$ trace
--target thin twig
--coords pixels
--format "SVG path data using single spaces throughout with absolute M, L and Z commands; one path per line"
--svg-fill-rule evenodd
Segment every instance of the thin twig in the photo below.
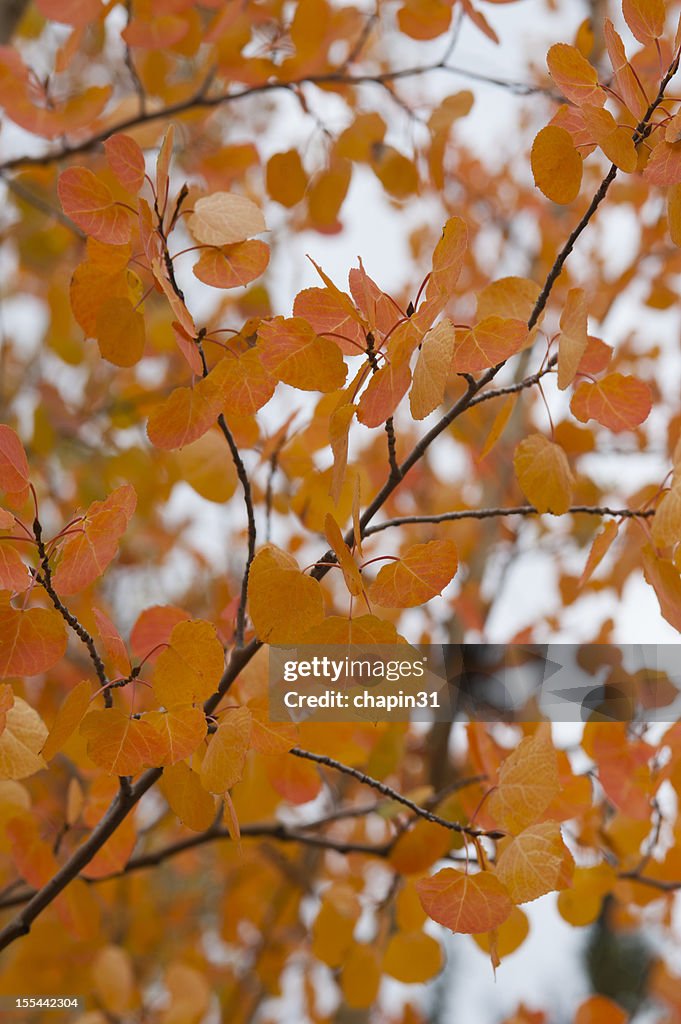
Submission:
M 389 528 L 413 524 L 439 523 L 467 519 L 479 519 L 500 518 L 514 516 L 529 516 L 551 514 L 541 512 L 533 506 L 523 506 L 458 510 L 434 515 L 411 515 L 389 519 L 369 527 L 364 532 L 364 536 L 369 536 Z M 574 505 L 567 509 L 566 514 L 581 514 L 626 518 L 648 518 L 655 515 L 655 509 L 638 510 L 624 509 L 615 509 L 605 506 Z
M 374 789 L 390 799 L 407 807 L 417 816 L 438 824 L 450 830 L 476 838 L 481 836 L 491 838 L 499 838 L 504 834 L 495 830 L 491 832 L 472 828 L 459 823 L 450 821 L 437 815 L 412 801 L 384 783 L 371 777 L 367 774 L 325 755 L 318 754 L 296 747 L 291 749 L 290 753 L 295 756 L 333 769 L 351 777 L 360 782 Z
M 53 586 L 51 568 L 49 564 L 49 559 L 42 536 L 42 525 L 36 516 L 33 525 L 33 530 L 40 563 L 40 571 L 34 571 L 33 575 L 37 583 L 43 588 L 50 598 L 55 608 L 86 647 L 103 690 L 105 704 L 108 708 L 112 706 L 112 697 L 108 687 L 108 680 L 103 662 L 98 652 L 94 640 L 88 631 L 62 601 Z

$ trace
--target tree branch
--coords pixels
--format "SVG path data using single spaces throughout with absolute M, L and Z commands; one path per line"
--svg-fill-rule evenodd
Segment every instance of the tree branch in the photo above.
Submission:
M 85 628 L 61 600 L 53 585 L 49 559 L 42 536 L 42 526 L 36 515 L 33 525 L 33 530 L 40 562 L 40 571 L 34 571 L 33 575 L 37 583 L 42 586 L 50 598 L 55 608 L 62 616 L 68 625 L 79 638 L 86 647 L 101 685 L 104 689 L 104 700 L 107 707 L 112 707 L 112 698 L 108 685 L 108 680 L 103 662 L 98 652 L 93 638 Z
M 43 166 L 69 158 L 97 147 L 113 134 L 131 130 L 154 121 L 168 121 L 180 115 L 202 109 L 211 109 L 255 96 L 280 91 L 295 93 L 296 89 L 306 85 L 324 86 L 328 85 L 355 86 L 372 84 L 382 86 L 389 82 L 439 71 L 452 74 L 506 89 L 519 95 L 542 94 L 558 98 L 550 89 L 502 79 L 448 65 L 441 61 L 425 65 L 413 66 L 375 74 L 347 74 L 342 69 L 317 75 L 311 75 L 285 81 L 271 81 L 214 96 L 207 96 L 205 83 L 189 98 L 156 110 L 145 110 L 122 120 L 89 138 L 40 155 L 27 154 L 7 160 L 0 165 L 0 173 L 24 166 Z
M 369 786 L 388 798 L 409 808 L 415 815 L 431 822 L 436 823 L 450 830 L 476 838 L 481 837 L 500 838 L 505 834 L 496 830 L 490 831 L 477 829 L 447 820 L 417 804 L 387 785 L 356 769 L 325 755 L 318 754 L 296 747 L 289 750 L 292 755 L 333 769 L 351 777 L 363 784 Z
M 529 516 L 551 514 L 541 512 L 533 506 L 524 506 L 460 510 L 430 515 L 411 515 L 390 519 L 368 527 L 364 532 L 364 536 L 369 536 L 389 528 L 412 524 L 438 523 L 468 519 L 478 519 L 499 518 L 513 516 Z M 590 515 L 627 518 L 647 518 L 655 515 L 655 509 L 640 510 L 616 509 L 605 506 L 596 506 L 576 505 L 568 508 L 566 514 L 586 514 Z

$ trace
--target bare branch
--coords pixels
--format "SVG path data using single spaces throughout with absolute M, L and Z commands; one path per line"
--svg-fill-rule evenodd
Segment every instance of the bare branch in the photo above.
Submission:
M 364 532 L 364 536 L 369 536 L 389 528 L 403 526 L 409 524 L 438 523 L 468 519 L 476 519 L 501 518 L 513 516 L 529 516 L 551 514 L 541 512 L 533 506 L 523 506 L 480 509 L 466 509 L 431 515 L 411 515 L 390 519 L 368 527 Z M 603 517 L 634 518 L 648 518 L 655 515 L 655 509 L 638 510 L 624 509 L 615 509 L 605 506 L 596 506 L 576 505 L 568 508 L 566 514 L 585 514 Z
M 417 816 L 438 824 L 450 830 L 475 838 L 479 837 L 500 838 L 505 833 L 477 829 L 447 820 L 412 801 L 384 783 L 356 769 L 325 755 L 318 754 L 298 748 L 292 748 L 290 754 L 333 769 L 347 775 L 374 789 L 390 799 L 407 807 Z

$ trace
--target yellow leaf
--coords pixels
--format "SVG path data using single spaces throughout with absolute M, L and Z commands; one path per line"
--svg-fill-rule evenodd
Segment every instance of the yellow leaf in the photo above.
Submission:
M 177 623 L 171 632 L 168 647 L 160 653 L 155 665 L 152 683 L 157 700 L 167 708 L 174 706 L 204 701 L 216 691 L 224 668 L 224 652 L 213 625 L 205 620 L 191 620 Z
M 378 952 L 372 945 L 355 943 L 343 961 L 340 978 L 341 989 L 347 1005 L 354 1009 L 362 1009 L 371 1007 L 376 999 L 381 979 L 381 970 Z
M 171 809 L 185 826 L 193 831 L 200 832 L 205 831 L 214 822 L 216 810 L 214 798 L 202 785 L 198 774 L 182 760 L 165 769 L 159 785 Z
M 412 415 L 417 420 L 423 419 L 441 404 L 450 370 L 454 348 L 455 336 L 454 327 L 450 320 L 443 320 L 427 332 L 423 340 L 413 375 L 413 380 L 409 398 Z
M 518 398 L 518 394 L 511 394 L 503 401 L 495 418 L 479 457 L 478 461 L 482 461 L 490 452 L 494 447 L 502 435 L 512 415 Z
M 249 612 L 259 639 L 265 642 L 286 644 L 296 642 L 309 629 L 322 621 L 324 614 L 324 604 L 322 592 L 318 582 L 300 572 L 294 558 L 269 543 L 259 551 L 252 564 L 249 576 L 248 592 L 249 596 Z
M 550 741 L 541 732 L 522 740 L 518 747 L 506 758 L 500 768 L 497 788 L 493 792 L 487 804 L 489 811 L 501 827 L 513 833 L 518 833 L 537 820 L 559 792 L 559 785 L 556 754 Z
M 583 161 L 568 131 L 556 125 L 549 125 L 539 131 L 534 141 L 531 152 L 531 162 L 535 183 L 545 196 L 554 202 L 564 205 L 572 202 L 579 193 L 582 179 Z
M 236 473 L 224 436 L 216 429 L 211 429 L 199 439 L 179 450 L 176 456 L 177 463 L 183 480 L 191 486 L 200 496 L 217 503 L 224 503 L 234 494 L 237 482 Z
M 518 907 L 514 907 L 510 915 L 504 922 L 491 932 L 478 933 L 473 935 L 473 939 L 483 952 L 491 955 L 493 944 L 499 961 L 514 952 L 524 941 L 529 931 L 529 924 L 526 914 Z
M 517 478 L 528 501 L 535 506 L 540 513 L 548 512 L 558 516 L 568 511 L 572 501 L 573 476 L 565 453 L 561 447 L 539 434 L 532 434 L 523 440 L 516 448 L 514 456 L 514 466 Z
M 660 548 L 674 545 L 681 540 L 681 483 L 675 480 L 671 489 L 665 493 L 657 508 L 652 527 L 652 534 L 655 544 Z
M 59 709 L 57 715 L 41 752 L 43 757 L 48 761 L 61 749 L 80 724 L 87 710 L 93 692 L 90 684 L 87 680 L 83 680 L 70 691 Z
M 113 297 L 104 301 L 97 313 L 96 336 L 101 356 L 118 367 L 131 367 L 141 359 L 144 351 L 145 337 L 145 323 L 141 312 L 135 308 L 128 297 Z
M 129 953 L 120 946 L 108 945 L 98 951 L 91 965 L 91 976 L 94 990 L 105 1009 L 114 1015 L 123 1015 L 134 1006 L 135 998 L 135 985 L 132 961 Z
M 245 706 L 226 711 L 224 719 L 211 739 L 201 766 L 200 777 L 202 786 L 209 792 L 221 794 L 232 788 L 242 777 L 246 757 L 250 744 L 252 723 L 250 710 Z
M 348 591 L 353 596 L 360 596 L 363 591 L 362 578 L 353 556 L 346 544 L 337 522 L 331 514 L 327 513 L 325 520 L 325 531 L 326 537 L 339 562 Z
M 432 979 L 441 970 L 443 963 L 443 953 L 439 942 L 431 936 L 421 931 L 411 931 L 409 932 L 399 932 L 392 936 L 386 949 L 383 961 L 383 971 L 405 984 L 424 983 Z
M 40 753 L 48 733 L 45 725 L 38 713 L 20 697 L 15 697 L 13 705 L 5 713 L 6 718 L 4 730 L 0 736 L 0 780 L 16 780 L 26 778 L 46 767 L 46 763 Z
M 570 385 L 575 377 L 581 360 L 588 346 L 587 320 L 587 309 L 585 293 L 582 288 L 574 288 L 569 290 L 560 320 L 561 333 L 559 338 L 558 353 L 558 386 L 562 391 Z
M 159 734 L 166 749 L 160 764 L 168 766 L 188 757 L 201 745 L 207 734 L 207 723 L 202 709 L 190 706 L 178 706 L 164 712 L 156 711 L 146 714 L 145 719 Z
M 570 853 L 563 843 L 560 827 L 555 821 L 547 821 L 539 824 L 530 826 L 504 846 L 496 864 L 497 874 L 506 887 L 514 903 L 524 903 L 534 900 L 548 892 L 567 888 L 571 880 L 574 863 Z

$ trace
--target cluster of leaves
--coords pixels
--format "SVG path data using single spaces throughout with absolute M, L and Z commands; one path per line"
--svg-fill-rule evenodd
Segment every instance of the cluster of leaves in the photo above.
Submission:
M 674 893 L 681 884 L 675 807 L 681 788 L 679 726 L 649 734 L 624 724 L 588 722 L 575 757 L 555 746 L 547 723 L 521 722 L 511 732 L 478 723 L 423 735 L 400 723 L 278 724 L 267 717 L 267 644 L 402 643 L 406 608 L 425 642 L 484 635 L 503 587 L 489 587 L 500 558 L 520 558 L 526 535 L 539 548 L 558 536 L 562 549 L 552 558 L 561 602 L 508 639 L 532 641 L 596 593 L 621 595 L 629 579 L 643 572 L 669 625 L 681 630 L 681 412 L 666 398 L 667 353 L 636 335 L 611 337 L 606 318 L 617 300 L 637 301 L 648 263 L 655 269 L 645 301 L 648 311 L 671 309 L 681 241 L 681 116 L 668 88 L 678 68 L 681 40 L 667 29 L 677 2 L 623 0 L 631 54 L 609 20 L 549 48 L 549 80 L 525 84 L 528 97 L 566 100 L 522 152 L 544 197 L 508 165 L 497 171 L 452 142 L 460 119 L 476 117 L 472 91 L 422 98 L 429 116 L 416 112 L 403 80 L 447 73 L 462 24 L 496 41 L 494 27 L 470 1 L 382 4 L 372 15 L 324 0 L 251 3 L 132 0 L 122 28 L 115 3 L 39 0 L 27 8 L 14 45 L 0 49 L 0 100 L 7 118 L 48 145 L 0 165 L 16 217 L 7 222 L 8 290 L 35 297 L 49 324 L 36 349 L 5 339 L 1 367 L 8 422 L 0 426 L 0 905 L 5 962 L 0 993 L 35 990 L 37 962 L 56 993 L 87 992 L 97 1009 L 73 1019 L 199 1024 L 217 993 L 226 1019 L 246 1024 L 297 970 L 306 1019 L 322 1022 L 318 976 L 353 1010 L 378 1006 L 383 975 L 414 986 L 437 976 L 444 960 L 434 923 L 472 937 L 497 968 L 529 934 L 524 905 L 552 892 L 564 921 L 581 928 L 596 921 L 608 896 L 624 929 L 650 914 L 670 928 Z M 367 170 L 397 220 L 404 201 L 420 193 L 440 205 L 442 232 L 426 223 L 412 230 L 413 277 L 393 296 L 358 261 L 344 290 L 315 262 L 319 281 L 295 294 L 290 315 L 273 311 L 268 271 L 298 231 L 339 234 L 351 180 L 367 181 Z M 640 240 L 615 277 L 597 246 L 583 274 L 567 258 L 606 200 L 637 217 Z M 226 560 L 211 557 L 165 510 L 180 483 L 223 511 Z M 643 454 L 662 439 L 667 473 L 634 491 L 588 466 L 618 440 Z M 263 134 L 291 101 L 314 142 L 267 155 L 253 127 L 262 116 Z M 642 679 L 607 660 L 586 668 L 615 677 L 634 705 L 658 700 Z M 445 55 L 434 64 L 396 65 L 393 54 L 447 34 Z M 596 996 L 579 1007 L 575 1021 L 622 1023 L 625 1013 Z M 672 1017 L 680 1011 L 674 975 L 660 962 L 652 986 Z M 508 222 L 509 196 L 514 214 L 533 218 L 531 260 Z M 343 128 L 332 132 L 318 111 L 329 94 L 345 111 Z M 396 107 L 419 128 L 411 150 L 390 123 Z M 53 69 L 41 80 L 29 61 L 34 43 Z M 395 1024 L 422 1020 L 406 999 Z M 515 1020 L 540 1024 L 545 1014 L 520 1007 Z M 606 619 L 589 640 L 610 640 L 614 622 Z M 613 69 L 599 59 L 598 32 Z

